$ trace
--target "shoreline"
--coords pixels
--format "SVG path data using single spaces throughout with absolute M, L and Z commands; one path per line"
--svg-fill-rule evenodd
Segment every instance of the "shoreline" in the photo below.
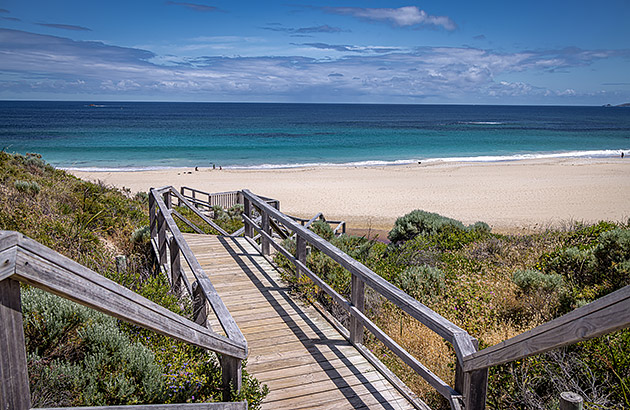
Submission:
M 489 155 L 484 155 L 465 157 L 442 157 L 419 159 L 381 160 L 363 160 L 340 163 L 323 162 L 319 163 L 294 163 L 247 165 L 229 165 L 222 167 L 226 170 L 242 171 L 285 170 L 307 168 L 385 167 L 423 164 L 428 165 L 437 164 L 515 162 L 513 161 L 568 159 L 604 160 L 617 158 L 623 153 L 630 155 L 630 148 L 617 149 L 574 151 L 550 152 L 541 152 L 533 154 Z M 177 170 L 186 170 L 197 167 L 193 164 L 185 166 L 161 166 L 101 168 L 97 167 L 58 167 L 62 169 L 71 172 L 135 172 Z M 215 164 L 218 169 L 221 164 L 218 162 L 207 167 L 199 167 L 208 170 Z
M 572 157 L 483 162 L 423 162 L 419 164 L 368 166 L 308 166 L 296 168 L 266 169 L 244 169 L 178 168 L 143 171 L 67 171 L 80 178 L 130 189 L 133 193 L 165 185 L 188 186 L 208 192 L 232 191 L 246 188 L 255 193 L 281 200 L 281 210 L 292 215 L 309 218 L 321 211 L 328 220 L 346 220 L 350 229 L 382 233 L 390 229 L 397 218 L 415 209 L 421 209 L 457 219 L 467 224 L 482 220 L 499 232 L 510 233 L 526 230 L 543 229 L 573 221 L 595 222 L 601 220 L 626 221 L 630 215 L 630 158 L 576 158 Z

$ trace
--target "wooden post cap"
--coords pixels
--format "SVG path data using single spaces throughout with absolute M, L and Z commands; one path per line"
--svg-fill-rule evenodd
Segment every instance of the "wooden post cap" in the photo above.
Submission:
M 583 407 L 583 398 L 579 394 L 571 392 L 562 392 L 560 395 L 560 407 L 559 405 L 560 410 L 581 410 Z

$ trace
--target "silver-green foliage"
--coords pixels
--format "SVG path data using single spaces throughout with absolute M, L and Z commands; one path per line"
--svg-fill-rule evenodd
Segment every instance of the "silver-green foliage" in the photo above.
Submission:
M 550 274 L 546 274 L 534 269 L 526 269 L 524 270 L 517 270 L 512 277 L 513 282 L 518 286 L 523 293 L 530 293 L 538 291 L 552 292 L 560 289 L 563 285 L 564 281 L 562 276 L 554 273 Z
M 442 294 L 445 288 L 445 277 L 443 272 L 438 268 L 426 265 L 414 266 L 409 267 L 396 277 L 394 281 L 397 286 L 410 295 L 417 299 L 422 301 L 430 300 L 431 298 Z
M 14 183 L 14 187 L 20 192 L 33 195 L 37 195 L 40 192 L 41 188 L 39 184 L 37 182 L 31 181 L 16 180 Z
M 162 391 L 163 377 L 152 352 L 140 343 L 134 343 L 120 330 L 116 319 L 37 289 L 30 288 L 23 291 L 22 300 L 25 334 L 29 360 L 31 388 L 36 407 L 55 405 L 107 405 L 154 401 Z M 63 385 L 70 394 L 59 395 L 58 391 Z

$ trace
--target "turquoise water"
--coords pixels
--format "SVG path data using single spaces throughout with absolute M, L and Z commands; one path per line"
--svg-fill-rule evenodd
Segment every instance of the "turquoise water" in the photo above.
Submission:
M 331 165 L 356 164 L 373 165 L 445 160 L 491 161 L 541 157 L 582 156 L 589 157 L 618 156 L 621 150 L 630 151 L 630 108 L 576 107 L 401 105 L 173 103 L 5 102 L 0 102 L 0 147 L 10 152 L 38 152 L 53 165 L 65 168 L 98 169 L 146 169 L 218 165 L 237 168 L 266 168 L 324 164 Z

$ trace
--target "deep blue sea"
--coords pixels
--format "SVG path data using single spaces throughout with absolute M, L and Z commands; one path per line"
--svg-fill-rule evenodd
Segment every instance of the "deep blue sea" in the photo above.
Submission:
M 174 167 L 215 166 L 239 168 L 266 168 L 324 164 L 377 165 L 444 160 L 491 161 L 543 157 L 582 156 L 587 157 L 618 156 L 621 151 L 630 151 L 630 108 L 527 106 L 306 104 L 81 102 L 18 102 L 0 101 L 0 149 L 20 153 L 33 152 L 42 154 L 45 160 L 58 167 L 106 170 L 113 169 L 150 169 Z

